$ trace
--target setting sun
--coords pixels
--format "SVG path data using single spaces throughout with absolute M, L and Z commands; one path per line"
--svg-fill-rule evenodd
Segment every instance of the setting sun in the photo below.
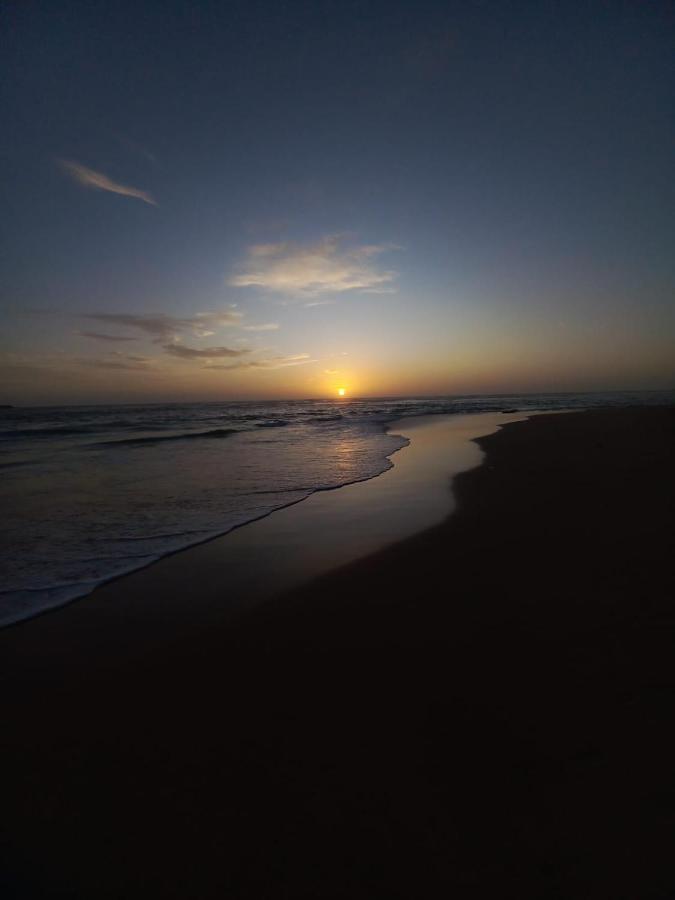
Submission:
M 673 135 L 675 0 L 534 2 L 181 0 L 13 2 L 0 65 L 1 170 L 6 267 L 0 265 L 0 676 L 5 695 L 0 765 L 13 776 L 2 805 L 12 828 L 0 861 L 12 897 L 267 900 L 450 899 L 675 900 L 675 739 L 665 733 L 675 705 L 675 645 L 671 521 L 675 495 L 675 225 Z M 618 837 L 632 852 L 614 857 Z

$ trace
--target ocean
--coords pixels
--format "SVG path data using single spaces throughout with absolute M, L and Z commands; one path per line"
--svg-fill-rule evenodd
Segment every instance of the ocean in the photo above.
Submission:
M 0 409 L 0 501 L 2 505 L 0 625 L 10 624 L 86 595 L 100 584 L 147 565 L 171 553 L 228 532 L 319 492 L 375 477 L 393 466 L 391 456 L 408 441 L 387 430 L 387 424 L 407 416 L 517 410 L 552 410 L 666 403 L 675 400 L 673 392 L 635 393 L 546 394 L 390 399 L 364 399 L 23 408 Z

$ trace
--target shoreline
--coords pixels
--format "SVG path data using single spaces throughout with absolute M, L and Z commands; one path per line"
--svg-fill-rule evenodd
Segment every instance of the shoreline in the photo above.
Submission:
M 129 660 L 122 641 L 114 667 L 96 668 L 95 650 L 53 658 L 48 669 L 4 674 L 6 709 L 5 767 L 14 776 L 6 793 L 6 879 L 12 897 L 48 896 L 58 887 L 74 898 L 134 896 L 139 883 L 146 895 L 167 897 L 302 898 L 457 896 L 580 897 L 590 900 L 665 900 L 675 881 L 672 845 L 675 788 L 672 701 L 675 691 L 675 615 L 672 565 L 673 456 L 675 409 L 660 407 L 535 416 L 480 439 L 484 464 L 456 477 L 457 512 L 435 527 L 328 574 L 236 619 Z M 6 650 L 19 629 L 0 633 Z
M 390 424 L 410 415 L 498 413 L 514 407 L 522 413 L 575 407 L 594 408 L 601 401 L 610 406 L 639 397 L 641 403 L 653 404 L 660 394 L 595 393 L 540 394 L 352 400 L 335 402 L 285 401 L 276 404 L 284 414 L 275 423 L 305 428 L 306 449 L 312 450 L 312 422 L 343 420 L 350 425 L 366 421 L 376 448 L 364 469 L 360 463 L 342 472 L 337 486 L 330 470 L 331 451 L 342 443 L 341 429 L 315 451 L 327 462 L 306 483 L 301 477 L 297 489 L 283 481 L 293 469 L 282 463 L 245 479 L 250 489 L 229 491 L 223 470 L 237 478 L 249 469 L 245 455 L 239 468 L 232 444 L 257 442 L 267 432 L 270 404 L 248 403 L 253 413 L 241 415 L 219 402 L 212 404 L 220 415 L 205 414 L 200 405 L 184 404 L 191 414 L 168 421 L 158 412 L 176 405 L 158 404 L 146 416 L 119 417 L 116 406 L 104 405 L 100 415 L 83 415 L 90 407 L 55 408 L 66 416 L 48 415 L 50 408 L 41 408 L 39 416 L 25 421 L 15 434 L 10 419 L 2 447 L 19 465 L 18 483 L 9 478 L 3 495 L 7 508 L 8 585 L 2 595 L 0 628 L 91 595 L 92 591 L 177 553 L 221 537 L 313 493 L 366 481 L 371 473 L 386 470 L 393 440 L 382 440 Z M 137 443 L 139 430 L 154 440 L 229 432 L 229 439 L 214 456 L 208 441 L 189 442 L 194 451 L 164 470 L 167 452 L 144 470 L 145 455 L 137 458 L 145 477 L 164 471 L 164 483 L 139 494 L 126 490 L 122 464 L 137 450 L 127 448 L 123 459 L 81 456 L 83 449 Z M 48 550 L 40 577 L 33 577 L 25 550 L 34 547 L 36 519 L 42 519 L 41 535 Z M 54 452 L 55 469 L 45 480 L 40 468 Z M 151 504 L 149 517 L 141 516 L 145 500 Z M 256 479 L 268 496 L 257 498 Z M 51 436 L 47 442 L 28 440 L 31 434 L 38 437 Z M 121 428 L 122 437 L 111 441 L 116 428 Z M 95 487 L 98 477 L 105 477 L 100 491 Z M 72 451 L 75 455 L 68 466 L 64 461 Z M 65 464 L 66 480 L 58 489 Z M 130 508 L 136 509 L 137 516 L 127 516 Z M 190 503 L 202 491 L 198 505 Z M 175 479 L 165 478 L 173 467 Z M 312 451 L 305 460 L 311 467 Z
M 169 615 L 177 617 L 172 630 L 191 628 L 190 617 L 201 627 L 219 623 L 321 575 L 439 523 L 453 512 L 451 479 L 461 471 L 479 464 L 481 457 L 473 438 L 537 413 L 517 411 L 513 413 L 432 414 L 395 419 L 385 425 L 385 432 L 404 438 L 407 444 L 389 454 L 390 466 L 378 475 L 320 490 L 231 529 L 165 555 L 145 565 L 105 581 L 86 594 L 1 626 L 0 640 L 7 629 L 37 627 L 47 632 L 41 643 L 63 640 L 63 629 L 87 629 L 93 632 L 89 639 L 100 642 L 95 620 L 99 615 L 106 630 L 129 628 L 133 620 L 145 633 L 139 634 L 141 653 L 153 617 L 161 617 L 164 611 L 146 600 L 150 597 L 169 597 Z M 182 596 L 192 590 L 191 573 L 208 572 L 208 584 L 202 584 L 201 601 L 188 611 L 182 603 Z M 419 512 L 406 512 L 406 508 L 417 507 Z
M 5 621 L 0 621 L 0 630 L 14 626 L 57 611 L 74 603 L 79 602 L 105 587 L 152 567 L 177 554 L 183 554 L 197 547 L 219 540 L 240 529 L 256 523 L 282 510 L 288 509 L 307 500 L 314 494 L 332 491 L 369 481 L 386 473 L 393 465 L 392 457 L 407 445 L 403 445 L 385 456 L 390 465 L 381 472 L 358 479 L 329 487 L 314 488 L 305 496 L 271 509 L 249 520 L 235 524 L 222 531 L 218 531 L 193 543 L 189 543 L 179 548 L 167 551 L 143 564 L 104 578 L 83 592 L 35 610 L 31 613 L 15 618 L 9 618 Z M 388 433 L 390 423 L 384 423 L 383 432 Z M 30 593 L 32 589 L 27 589 L 24 593 Z M 390 424 L 396 424 L 397 419 Z
M 316 494 L 328 493 L 368 482 L 385 474 L 394 466 L 393 457 L 402 450 L 406 449 L 410 441 L 404 434 L 400 434 L 407 441 L 404 445 L 393 450 L 384 457 L 390 464 L 381 472 L 351 481 L 346 481 L 337 485 L 312 489 L 307 495 L 274 508 L 246 521 L 230 526 L 224 530 L 215 532 L 211 535 L 173 550 L 168 551 L 145 563 L 105 578 L 83 592 L 35 610 L 30 613 L 0 621 L 0 630 L 27 622 L 44 615 L 53 613 L 63 608 L 79 602 L 108 586 L 145 570 L 152 568 L 177 554 L 183 554 L 203 545 L 220 540 L 242 528 L 248 527 L 275 514 L 304 502 Z M 421 414 L 400 419 L 396 418 L 382 424 L 382 433 L 391 434 L 394 427 L 404 426 L 407 422 L 434 417 L 447 418 L 450 414 L 438 413 L 436 414 Z M 507 410 L 508 413 L 517 413 L 519 410 Z M 472 417 L 481 413 L 470 413 Z M 462 417 L 468 414 L 458 413 Z

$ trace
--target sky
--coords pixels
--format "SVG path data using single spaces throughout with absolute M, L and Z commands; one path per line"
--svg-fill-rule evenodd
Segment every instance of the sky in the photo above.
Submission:
M 331 397 L 342 387 L 349 396 L 401 396 L 530 391 L 675 388 L 674 6 L 657 2 L 330 2 L 37 2 L 10 2 L 2 7 L 1 117 L 0 402 L 15 404 L 91 403 Z

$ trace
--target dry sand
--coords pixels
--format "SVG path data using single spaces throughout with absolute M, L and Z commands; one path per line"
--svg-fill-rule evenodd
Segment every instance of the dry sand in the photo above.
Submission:
M 675 895 L 675 624 L 673 564 L 673 448 L 675 409 L 635 409 L 537 417 L 480 440 L 487 457 L 484 466 L 456 478 L 459 511 L 444 524 L 321 579 L 238 619 L 132 661 L 121 654 L 108 671 L 84 652 L 43 667 L 36 642 L 35 677 L 8 664 L 3 674 L 4 897 L 118 898 L 123 897 L 332 898 L 504 897 L 588 900 L 664 900 Z M 14 663 L 13 645 L 28 646 L 7 630 L 0 645 Z

